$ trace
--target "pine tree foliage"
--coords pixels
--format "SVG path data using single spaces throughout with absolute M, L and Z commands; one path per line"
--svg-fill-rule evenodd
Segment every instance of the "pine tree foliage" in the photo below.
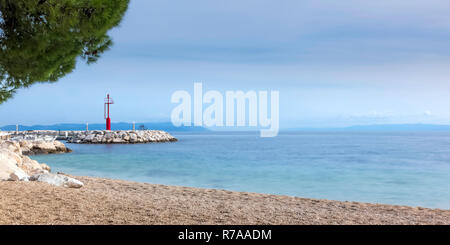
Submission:
M 97 61 L 103 53 L 111 47 L 112 41 L 107 32 L 112 28 L 119 25 L 128 6 L 129 0 L 0 0 L 0 104 L 11 97 L 17 89 L 29 86 L 38 82 L 55 82 L 74 70 L 78 57 L 89 64 Z

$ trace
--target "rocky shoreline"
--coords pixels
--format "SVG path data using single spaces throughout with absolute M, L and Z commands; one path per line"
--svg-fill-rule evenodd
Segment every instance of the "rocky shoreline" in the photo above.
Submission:
M 0 181 L 29 181 L 44 182 L 52 185 L 75 188 L 79 188 L 83 186 L 83 183 L 70 177 L 58 173 L 56 174 L 50 172 L 51 170 L 49 166 L 31 159 L 26 155 L 65 153 L 71 151 L 64 144 L 58 141 L 52 141 L 48 142 L 42 141 L 18 141 L 2 140 L 0 143 Z
M 31 141 L 23 140 L 18 142 L 23 155 L 27 155 L 48 154 L 53 154 L 68 153 L 72 152 L 72 150 L 66 147 L 62 142 L 58 141 Z
M 26 155 L 67 153 L 72 151 L 61 142 L 54 139 L 61 138 L 70 143 L 81 144 L 131 144 L 161 142 L 172 142 L 178 140 L 167 132 L 156 130 L 147 130 L 131 131 L 133 130 L 115 131 L 98 130 L 88 131 L 62 131 L 40 130 L 36 131 L 2 132 L 0 142 L 0 181 L 31 181 L 44 182 L 52 185 L 75 188 L 79 188 L 83 186 L 82 182 L 59 173 L 55 174 L 51 173 L 49 165 L 47 165 L 31 159 Z

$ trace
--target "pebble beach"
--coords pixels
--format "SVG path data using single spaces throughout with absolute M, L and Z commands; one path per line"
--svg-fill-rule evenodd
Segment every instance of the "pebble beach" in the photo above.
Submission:
M 431 209 L 415 207 L 310 199 L 294 197 L 230 191 L 214 189 L 206 189 L 159 185 L 90 177 L 71 176 L 85 183 L 83 187 L 78 189 L 60 187 L 38 182 L 0 182 L 0 224 L 140 224 L 144 225 L 159 224 L 164 225 L 175 224 L 241 224 L 245 225 L 256 224 L 316 225 L 370 224 L 409 225 L 450 224 L 450 210 Z

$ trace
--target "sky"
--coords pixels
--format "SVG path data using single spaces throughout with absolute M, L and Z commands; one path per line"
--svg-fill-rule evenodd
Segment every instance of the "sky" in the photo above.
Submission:
M 337 127 L 366 124 L 411 123 L 450 124 L 450 26 L 450 2 L 443 0 L 388 0 L 368 1 L 346 0 L 309 0 L 248 0 L 244 1 L 228 0 L 131 0 L 129 8 L 120 26 L 110 32 L 115 45 L 96 63 L 89 65 L 79 62 L 75 71 L 54 84 L 38 84 L 19 91 L 14 98 L 0 105 L 0 125 L 14 124 L 97 123 L 103 122 L 103 99 L 109 92 L 116 103 L 111 108 L 112 122 L 148 122 L 169 121 L 171 112 L 176 105 L 171 103 L 171 95 L 178 90 L 193 91 L 194 82 L 203 82 L 203 90 L 217 90 L 223 93 L 228 90 L 280 91 L 280 128 L 311 127 Z

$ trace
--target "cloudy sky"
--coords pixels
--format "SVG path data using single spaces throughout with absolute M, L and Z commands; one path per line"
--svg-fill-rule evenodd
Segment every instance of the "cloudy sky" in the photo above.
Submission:
M 88 66 L 80 62 L 75 71 L 55 84 L 40 84 L 19 91 L 14 98 L 0 106 L 0 124 L 45 124 L 78 122 L 103 123 L 103 98 L 109 91 L 116 103 L 112 108 L 112 121 L 169 121 L 171 111 L 176 105 L 170 103 L 171 94 L 177 90 L 193 91 L 193 82 L 202 82 L 205 90 L 280 90 L 280 124 L 282 128 L 303 127 L 331 127 L 361 124 L 390 123 L 435 123 L 450 124 L 450 14 L 450 2 L 442 0 L 380 0 L 376 1 L 336 0 L 279 0 L 275 1 L 253 0 L 238 1 L 232 0 L 131 0 L 130 7 L 121 25 L 110 33 L 115 43 L 114 47 L 95 64 Z

